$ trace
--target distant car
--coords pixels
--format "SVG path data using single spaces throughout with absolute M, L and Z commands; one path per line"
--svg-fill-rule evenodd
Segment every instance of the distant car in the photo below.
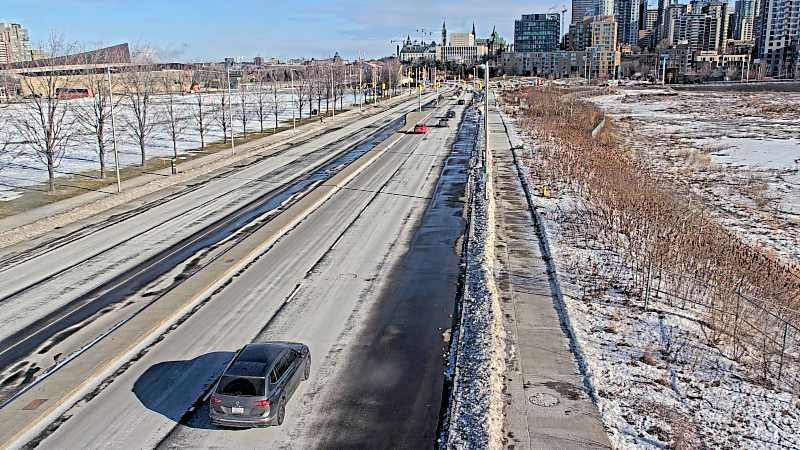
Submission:
M 458 105 L 465 105 L 466 103 L 464 99 L 459 99 L 458 101 Z
M 438 125 L 440 127 L 448 127 L 449 123 L 448 119 L 446 118 L 441 118 L 440 120 L 439 118 Z
M 456 115 L 455 111 L 449 110 L 451 111 L 447 111 L 446 117 L 449 118 L 455 118 L 456 116 Z
M 414 133 L 417 134 L 424 134 L 428 132 L 428 128 L 427 125 L 423 124 L 416 124 L 414 128 Z
M 236 353 L 212 391 L 210 399 L 209 416 L 213 424 L 232 427 L 257 427 L 282 424 L 285 417 L 285 406 L 302 380 L 307 380 L 310 374 L 311 357 L 309 349 L 305 344 L 286 342 L 266 342 L 246 345 Z

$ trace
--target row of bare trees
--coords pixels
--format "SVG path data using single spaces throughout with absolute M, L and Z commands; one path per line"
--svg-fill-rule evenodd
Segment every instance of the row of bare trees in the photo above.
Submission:
M 667 302 L 670 307 L 694 308 L 702 314 L 701 324 L 710 344 L 753 370 L 766 385 L 779 385 L 800 392 L 800 267 L 782 260 L 772 253 L 748 243 L 711 218 L 702 205 L 684 186 L 660 178 L 620 145 L 609 118 L 606 130 L 596 139 L 591 132 L 604 115 L 598 108 L 555 89 L 516 91 L 506 95 L 507 102 L 514 104 L 525 98 L 527 106 L 519 109 L 519 120 L 523 127 L 536 135 L 539 143 L 530 165 L 530 172 L 538 184 L 549 184 L 552 191 L 569 189 L 578 199 L 569 212 L 563 212 L 560 218 L 586 247 L 610 249 L 618 258 L 604 262 L 604 271 L 619 276 L 614 282 L 642 300 L 645 310 L 657 302 Z
M 52 71 L 19 78 L 22 91 L 28 93 L 28 99 L 17 105 L 19 113 L 8 119 L 10 127 L 18 136 L 15 143 L 27 146 L 48 172 L 48 190 L 55 191 L 56 170 L 67 153 L 90 135 L 99 163 L 99 176 L 105 179 L 113 135 L 124 136 L 137 147 L 141 166 L 145 165 L 157 131 L 166 134 L 171 144 L 173 157 L 178 158 L 180 140 L 193 132 L 202 147 L 207 147 L 211 129 L 220 129 L 223 143 L 237 135 L 245 139 L 257 123 L 258 133 L 277 132 L 282 118 L 289 114 L 298 119 L 321 113 L 324 103 L 326 114 L 344 109 L 345 97 L 349 90 L 353 96 L 353 103 L 377 97 L 376 91 L 382 87 L 396 91 L 401 71 L 399 62 L 386 63 L 378 67 L 366 64 L 316 63 L 288 68 L 257 67 L 232 72 L 222 65 L 206 65 L 170 71 L 162 69 L 147 51 L 133 54 L 135 65 L 126 69 L 102 70 L 89 55 L 84 63 L 86 70 L 65 72 Z M 74 53 L 76 49 L 53 37 L 46 49 L 52 57 Z M 78 87 L 88 92 L 88 99 L 71 99 L 64 92 Z M 112 131 L 112 107 L 116 110 L 117 123 Z M 242 126 L 234 131 L 235 120 Z M 1 144 L 0 149 L 10 145 L 7 141 Z

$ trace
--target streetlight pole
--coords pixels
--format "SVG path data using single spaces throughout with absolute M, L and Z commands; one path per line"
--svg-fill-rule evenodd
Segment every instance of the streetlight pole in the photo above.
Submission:
M 295 115 L 294 107 L 295 105 L 295 101 L 294 97 L 295 95 L 295 91 L 293 79 L 293 71 L 290 67 L 291 92 L 292 92 L 291 108 L 292 110 L 292 120 L 293 128 L 294 130 L 296 126 Z
M 111 68 L 107 66 L 107 80 L 109 92 L 109 97 L 111 118 L 112 138 L 112 145 L 115 158 L 115 168 L 117 184 L 117 192 L 121 194 L 121 186 L 118 151 L 116 143 L 115 126 L 113 93 L 111 81 Z
M 488 60 L 484 66 L 485 72 L 485 97 L 484 124 L 485 130 L 484 134 L 485 138 L 484 155 L 484 174 L 486 174 L 488 170 L 487 163 L 488 163 L 489 145 L 489 76 L 489 65 Z M 477 67 L 476 70 L 477 73 Z
M 359 81 L 359 112 L 363 111 L 364 96 L 363 87 L 363 83 L 362 79 L 363 73 L 363 67 L 361 63 L 360 62 L 358 67 Z
M 436 95 L 436 102 L 437 108 L 439 105 L 439 90 L 437 74 L 437 70 L 435 66 L 434 67 L 433 73 L 434 79 L 434 83 Z
M 231 145 L 232 155 L 235 155 L 235 143 L 234 134 L 235 132 L 233 124 L 232 107 L 232 92 L 230 76 L 230 65 L 226 63 L 226 73 L 228 88 L 228 102 L 230 123 L 231 135 Z
M 332 63 L 329 67 L 330 67 L 331 92 L 331 97 L 332 95 L 333 99 L 332 118 L 335 117 L 336 100 L 336 96 L 334 84 L 333 65 Z

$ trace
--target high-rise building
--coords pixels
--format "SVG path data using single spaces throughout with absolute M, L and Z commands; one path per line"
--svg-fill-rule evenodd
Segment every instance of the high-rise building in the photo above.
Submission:
M 581 21 L 585 17 L 591 16 L 595 15 L 595 0 L 572 0 L 571 17 L 571 24 L 575 24 Z
M 654 42 L 654 46 L 662 42 L 671 40 L 669 36 L 671 33 L 671 25 L 668 16 L 668 10 L 672 7 L 678 5 L 677 0 L 659 0 L 658 3 L 657 16 L 653 34 Z
M 728 34 L 730 16 L 729 11 L 729 5 L 725 1 L 719 0 L 711 0 L 702 6 L 702 13 L 707 14 L 710 20 L 708 34 L 708 41 L 706 50 L 719 52 L 725 48 L 725 44 Z
M 560 27 L 560 14 L 556 13 L 548 13 L 546 14 L 532 14 L 522 15 L 521 19 L 515 21 L 514 48 L 516 52 L 540 52 L 553 51 L 559 49 Z
M 595 0 L 595 5 L 594 16 L 610 16 L 615 14 L 615 0 Z
M 614 15 L 616 19 L 617 25 L 619 43 L 623 45 L 638 45 L 639 38 L 640 16 L 640 12 L 641 0 L 614 0 Z
M 442 29 L 441 34 L 441 46 L 446 46 L 447 44 L 447 31 L 445 21 L 443 21 Z
M 736 0 L 734 16 L 732 27 L 733 28 L 732 33 L 734 39 L 738 40 L 749 41 L 753 40 L 753 30 L 755 14 L 755 0 Z
M 644 29 L 652 31 L 655 29 L 656 23 L 658 16 L 658 9 L 648 9 L 646 12 L 645 26 Z
M 0 22 L 0 64 L 5 64 L 28 61 L 31 61 L 31 52 L 28 31 L 19 24 Z
M 782 77 L 796 75 L 800 61 L 798 54 L 800 50 L 800 0 L 762 0 L 758 17 L 758 34 L 756 38 L 756 54 L 760 61 L 762 70 L 765 75 Z
M 676 46 L 685 44 L 689 52 L 697 52 L 709 50 L 709 45 L 711 41 L 709 33 L 711 26 L 711 18 L 708 14 L 700 13 L 685 13 L 675 17 L 671 34 L 671 43 Z

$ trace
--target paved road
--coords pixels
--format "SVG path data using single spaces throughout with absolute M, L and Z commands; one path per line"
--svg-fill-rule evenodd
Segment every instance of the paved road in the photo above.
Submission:
M 323 204 L 228 285 L 92 399 L 76 406 L 57 430 L 40 443 L 43 448 L 264 447 L 431 447 L 434 442 L 443 384 L 444 360 L 458 272 L 457 242 L 462 229 L 464 155 L 450 155 L 455 124 L 447 129 L 432 129 L 428 136 L 408 135 Z M 302 340 L 312 348 L 312 377 L 300 387 L 287 409 L 287 420 L 282 427 L 252 430 L 221 430 L 208 425 L 205 404 L 190 412 L 237 348 L 247 342 L 265 339 Z M 346 441 L 341 438 L 342 425 L 352 433 Z
M 25 253 L 6 248 L 0 255 L 0 278 L 0 361 L 1 399 L 25 382 L 25 374 L 32 375 L 63 355 L 75 350 L 129 314 L 135 304 L 146 300 L 201 267 L 204 262 L 234 243 L 244 224 L 280 209 L 290 198 L 320 182 L 345 161 L 335 159 L 340 155 L 354 156 L 386 137 L 377 131 L 396 121 L 402 112 L 413 110 L 417 100 L 405 103 L 399 108 L 360 120 L 314 139 L 283 146 L 235 167 L 174 191 L 165 198 L 154 198 L 138 207 L 73 230 L 68 234 L 25 247 Z

